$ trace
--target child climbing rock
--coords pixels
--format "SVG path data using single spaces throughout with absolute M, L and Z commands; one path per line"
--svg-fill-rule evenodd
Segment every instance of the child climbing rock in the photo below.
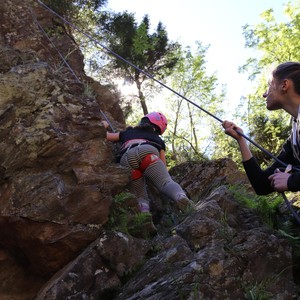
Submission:
M 132 180 L 130 190 L 138 198 L 139 207 L 141 212 L 150 212 L 149 203 L 149 199 L 147 193 L 145 179 L 151 181 L 156 188 L 171 199 L 181 211 L 188 207 L 194 207 L 194 203 L 188 198 L 179 184 L 173 181 L 166 167 L 165 151 L 166 147 L 164 142 L 160 136 L 163 134 L 167 126 L 167 119 L 161 112 L 153 112 L 142 117 L 138 125 L 134 127 L 129 127 L 125 130 L 120 132 L 107 132 L 107 140 L 114 142 L 121 141 L 121 158 L 120 163 L 130 171 Z M 109 125 L 105 120 L 101 123 L 107 128 Z

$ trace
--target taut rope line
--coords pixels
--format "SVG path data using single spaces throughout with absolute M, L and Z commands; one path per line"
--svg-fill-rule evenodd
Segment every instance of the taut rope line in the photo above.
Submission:
M 70 71 L 75 78 L 76 80 L 76 82 L 81 83 L 81 82 L 73 70 L 59 50 L 50 38 L 49 36 L 38 21 L 35 14 L 34 14 L 32 10 L 31 9 L 31 13 L 33 17 L 34 21 L 37 25 L 38 27 L 46 37 L 52 45 L 54 48 L 58 53 L 61 58 L 66 66 L 67 66 Z
M 224 121 L 222 120 L 196 103 L 187 98 L 176 91 L 155 78 L 150 74 L 139 68 L 132 63 L 110 49 L 86 33 L 57 13 L 50 8 L 41 1 L 37 0 L 41 5 L 58 17 L 62 20 L 67 24 L 85 36 L 116 57 L 142 73 L 149 78 L 153 80 L 162 86 L 188 102 L 204 112 L 212 117 L 221 123 Z M 271 153 L 249 138 L 249 137 L 238 131 L 238 133 L 255 146 L 263 152 L 272 158 L 280 164 L 285 167 L 289 166 L 280 160 L 275 156 Z
M 119 59 L 126 63 L 146 76 L 162 86 L 193 105 L 221 123 L 224 121 L 213 114 L 197 104 L 179 93 L 165 84 L 158 80 L 152 75 L 139 68 L 135 65 L 121 56 L 110 49 L 76 26 L 54 11 L 40 0 L 37 0 L 38 3 L 62 20 L 62 21 L 70 26 L 82 34 L 114 56 Z M 252 140 L 247 136 L 241 132 L 236 130 L 237 133 L 243 137 L 252 144 L 277 162 L 286 168 L 290 166 L 279 159 L 274 155 Z M 284 193 L 281 193 L 288 207 L 300 225 L 300 219 L 299 217 L 290 205 Z M 293 166 L 292 167 L 293 170 L 300 171 L 299 169 Z

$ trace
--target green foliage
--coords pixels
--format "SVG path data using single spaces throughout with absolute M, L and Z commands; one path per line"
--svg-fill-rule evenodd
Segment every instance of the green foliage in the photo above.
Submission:
M 206 159 L 211 153 L 208 151 L 214 147 L 211 137 L 214 130 L 214 123 L 208 115 L 198 108 L 184 99 L 176 95 L 172 95 L 168 100 L 168 116 L 169 122 L 168 126 L 169 130 L 165 137 L 168 144 L 171 144 L 171 152 L 169 156 L 174 162 L 174 164 L 189 160 L 201 160 Z M 218 84 L 215 74 L 208 75 L 206 69 L 206 61 L 205 57 L 208 47 L 203 46 L 199 41 L 196 45 L 196 49 L 192 51 L 190 47 L 183 49 L 178 49 L 178 54 L 176 55 L 179 59 L 173 73 L 169 78 L 171 87 L 181 95 L 214 114 L 222 115 L 222 99 L 224 95 L 223 91 L 218 91 Z
M 115 196 L 111 209 L 108 222 L 106 225 L 108 229 L 122 232 L 126 234 L 132 235 L 138 237 L 142 237 L 146 239 L 151 237 L 152 232 L 150 231 L 152 228 L 152 215 L 149 213 L 142 213 L 138 211 L 137 206 L 137 201 L 134 195 L 130 193 L 124 192 Z
M 282 145 L 287 138 L 289 134 L 290 128 L 290 123 L 288 115 L 283 113 L 282 111 L 277 111 L 272 113 L 272 115 L 268 116 L 261 114 L 257 113 L 253 115 L 252 120 L 250 135 L 255 141 L 269 151 L 277 154 L 280 152 Z M 255 156 L 260 163 L 264 163 L 264 165 L 269 165 L 272 159 L 266 154 L 262 152 L 258 149 L 256 147 L 252 147 L 252 151 Z
M 214 125 L 213 130 L 211 137 L 212 138 L 214 142 L 214 146 L 213 151 L 211 158 L 213 159 L 217 159 L 225 157 L 229 158 L 236 162 L 237 166 L 241 169 L 243 169 L 241 158 L 240 150 L 239 149 L 238 144 L 235 139 L 225 134 L 220 125 L 218 124 L 219 126 Z
M 73 8 L 73 1 L 69 0 L 62 1 L 60 0 L 47 0 L 43 2 L 53 10 L 59 14 L 64 16 L 69 15 Z
M 116 195 L 113 201 L 113 203 L 111 211 L 109 216 L 109 220 L 107 225 L 109 229 L 113 230 L 117 230 L 122 232 L 128 234 L 129 213 L 133 212 L 129 212 L 126 208 L 126 202 L 130 200 L 133 196 L 129 193 L 121 193 L 117 195 Z
M 87 82 L 84 86 L 83 96 L 90 98 L 90 97 L 94 97 L 95 95 L 95 93 L 92 87 L 91 87 Z
M 151 213 L 142 213 L 138 212 L 133 215 L 131 220 L 128 224 L 128 230 L 131 235 L 138 237 L 142 237 L 146 239 L 150 238 L 152 233 L 148 230 L 152 224 L 152 217 Z
M 298 3 L 293 6 L 291 3 L 287 3 L 284 11 L 287 21 L 285 22 L 277 22 L 272 9 L 267 10 L 261 14 L 262 22 L 254 26 L 245 25 L 243 29 L 244 36 L 246 41 L 245 45 L 249 48 L 253 48 L 261 51 L 262 55 L 261 59 L 251 59 L 240 69 L 243 70 L 252 71 L 250 75 L 261 74 L 261 71 L 273 65 L 286 61 L 300 61 L 300 54 L 298 50 L 298 42 L 300 35 L 300 4 Z
M 122 13 L 112 14 L 107 13 L 101 15 L 98 22 L 102 35 L 107 46 L 110 50 L 131 63 L 129 64 L 117 56 L 110 56 L 109 62 L 105 67 L 114 70 L 113 75 L 116 78 L 122 78 L 128 83 L 137 85 L 137 94 L 144 114 L 148 113 L 145 94 L 146 90 L 151 86 L 146 84 L 151 78 L 144 74 L 146 73 L 160 80 L 171 74 L 178 60 L 175 54 L 180 45 L 176 43 L 169 42 L 166 29 L 160 22 L 158 24 L 154 33 L 150 33 L 150 22 L 149 18 L 146 14 L 140 24 L 137 24 L 134 14 L 126 12 Z M 136 68 L 130 65 L 133 64 Z
M 262 78 L 262 82 L 254 95 L 250 95 L 242 100 L 238 110 L 244 116 L 240 116 L 241 121 L 239 125 L 243 128 L 247 128 L 248 132 L 246 132 L 249 137 L 264 148 L 275 155 L 279 153 L 283 143 L 289 135 L 290 127 L 290 115 L 281 110 L 275 111 L 267 111 L 265 101 L 262 100 L 262 96 L 267 88 L 266 78 Z M 271 158 L 260 150 L 251 144 L 250 147 L 254 155 L 260 163 L 267 165 L 271 162 Z
M 240 72 L 248 72 L 250 81 L 256 79 L 259 83 L 257 88 L 253 93 L 242 99 L 239 109 L 241 119 L 244 130 L 249 131 L 249 136 L 264 148 L 276 155 L 280 150 L 283 143 L 289 134 L 289 128 L 290 116 L 282 111 L 267 111 L 263 95 L 267 88 L 267 81 L 273 68 L 280 63 L 287 61 L 300 61 L 300 55 L 298 42 L 300 35 L 300 3 L 293 4 L 287 3 L 284 10 L 286 21 L 282 21 L 278 22 L 272 9 L 267 10 L 261 14 L 261 22 L 255 25 L 251 26 L 247 23 L 243 28 L 243 32 L 245 39 L 245 46 L 259 51 L 260 56 L 248 59 L 244 65 L 240 67 Z M 271 159 L 257 149 L 252 148 L 254 154 L 258 159 L 260 163 L 269 164 Z
M 107 2 L 107 0 L 44 0 L 43 2 L 58 14 L 85 32 L 89 33 L 90 36 L 96 38 L 95 32 L 95 28 L 97 16 L 100 12 L 99 11 Z M 66 24 L 62 24 L 56 17 L 57 22 L 53 22 L 54 26 L 50 28 L 45 28 L 46 32 L 51 36 L 60 34 L 61 32 L 65 34 L 66 31 L 71 35 L 75 37 L 76 41 L 80 47 L 85 56 L 85 60 L 91 64 L 95 63 L 90 56 L 93 51 L 94 53 L 95 46 L 91 40 L 84 35 L 75 30 L 71 27 Z
M 245 299 L 250 300 L 269 300 L 273 299 L 273 294 L 267 290 L 268 286 L 270 286 L 270 284 L 267 280 L 263 280 L 259 283 L 254 284 L 256 285 L 249 286 L 245 288 L 246 292 L 245 293 Z
M 79 13 L 81 9 L 87 9 L 95 11 L 108 2 L 106 1 L 108 0 L 44 0 L 46 1 L 42 1 L 53 10 L 59 14 L 63 16 L 67 16 L 71 18 L 72 18 L 76 17 Z
M 240 67 L 240 72 L 248 72 L 250 81 L 256 79 L 258 83 L 256 90 L 251 94 L 241 98 L 237 113 L 235 117 L 235 121 L 244 131 L 250 138 L 274 155 L 278 154 L 284 141 L 288 137 L 290 128 L 290 115 L 281 111 L 267 111 L 263 95 L 267 88 L 267 81 L 273 68 L 278 64 L 285 61 L 300 61 L 300 54 L 298 50 L 298 41 L 300 33 L 300 3 L 293 5 L 287 4 L 285 10 L 285 14 L 287 18 L 288 22 L 277 22 L 273 10 L 269 9 L 261 14 L 261 22 L 255 26 L 245 25 L 243 29 L 245 40 L 245 46 L 259 51 L 261 54 L 260 58 L 250 57 L 245 64 Z M 218 148 L 213 157 L 219 157 L 223 155 L 230 157 L 240 165 L 240 156 L 236 141 L 223 138 L 219 132 L 216 132 L 216 140 L 218 140 Z M 268 165 L 272 159 L 256 147 L 250 144 L 251 151 L 261 164 Z
M 281 235 L 285 237 L 294 242 L 295 241 L 299 241 L 300 239 L 300 237 L 291 235 L 292 234 L 288 233 L 281 229 L 278 230 Z
M 300 253 L 300 245 L 299 228 L 299 224 L 294 222 L 292 222 L 288 220 L 280 224 L 280 228 L 278 230 L 279 234 L 284 237 L 288 239 L 293 248 L 293 261 L 294 261 L 297 268 L 299 269 Z
M 274 288 L 281 279 L 281 275 L 290 267 L 288 265 L 287 268 L 282 270 L 279 274 L 274 275 L 268 278 L 265 278 L 258 282 L 253 283 L 245 282 L 243 284 L 243 288 L 245 291 L 245 299 L 250 300 L 270 300 L 274 299 L 274 294 L 269 290 Z
M 283 199 L 277 194 L 273 194 L 265 196 L 259 196 L 251 192 L 246 190 L 244 186 L 237 185 L 233 185 L 229 187 L 230 192 L 233 194 L 235 199 L 247 207 L 255 210 L 265 224 L 271 228 L 277 227 L 276 218 L 277 213 L 278 215 L 278 210 L 279 206 L 283 203 Z

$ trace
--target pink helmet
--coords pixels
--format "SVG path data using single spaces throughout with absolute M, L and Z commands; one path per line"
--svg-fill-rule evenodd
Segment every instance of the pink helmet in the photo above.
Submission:
M 160 129 L 160 134 L 163 134 L 166 129 L 167 125 L 167 120 L 165 116 L 162 113 L 158 112 L 151 112 L 144 116 L 145 117 L 147 117 L 151 123 L 157 125 Z

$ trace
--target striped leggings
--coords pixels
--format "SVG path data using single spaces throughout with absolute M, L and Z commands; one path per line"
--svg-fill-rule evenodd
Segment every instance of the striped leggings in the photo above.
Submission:
M 145 179 L 150 180 L 153 184 L 159 191 L 167 196 L 173 200 L 176 201 L 185 194 L 180 185 L 173 181 L 163 161 L 159 159 L 148 166 L 145 170 L 142 177 L 138 179 L 132 181 L 130 191 L 137 197 L 139 201 L 145 201 L 149 202 L 146 188 L 146 184 Z M 122 157 L 120 162 L 122 166 L 126 167 L 130 171 L 134 169 L 138 169 L 142 159 L 149 154 L 154 154 L 159 156 L 158 150 L 154 147 L 150 145 L 146 144 L 141 144 L 141 145 L 130 148 Z

